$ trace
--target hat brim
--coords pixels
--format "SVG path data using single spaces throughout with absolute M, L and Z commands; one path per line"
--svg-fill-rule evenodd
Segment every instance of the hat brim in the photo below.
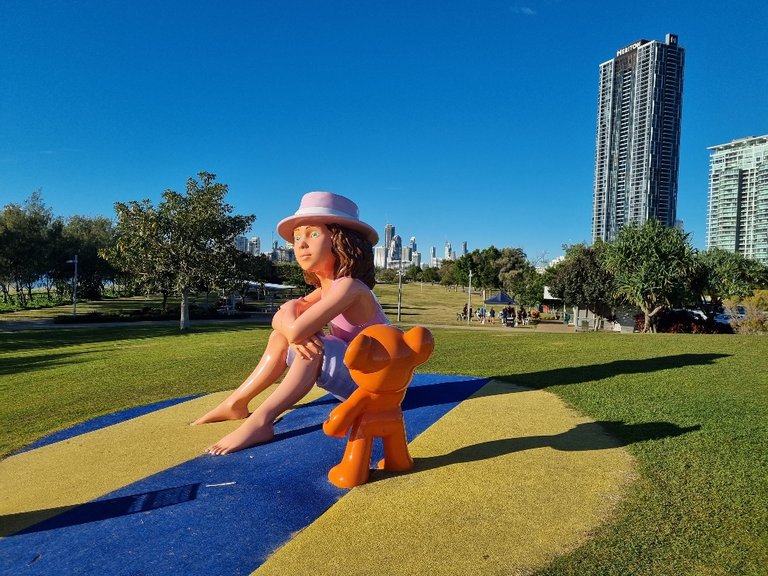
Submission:
M 337 224 L 361 233 L 364 237 L 370 241 L 372 245 L 376 245 L 379 239 L 379 235 L 374 228 L 359 220 L 332 215 L 305 215 L 297 216 L 293 215 L 280 221 L 277 226 L 277 230 L 279 235 L 288 242 L 294 243 L 294 229 L 302 225 L 325 224 Z

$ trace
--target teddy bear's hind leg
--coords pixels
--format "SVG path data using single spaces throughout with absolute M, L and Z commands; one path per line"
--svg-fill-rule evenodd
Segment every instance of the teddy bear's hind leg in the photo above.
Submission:
M 342 488 L 350 488 L 366 483 L 370 473 L 370 461 L 372 449 L 372 438 L 368 437 L 353 438 L 348 441 L 342 461 L 331 469 L 328 474 L 329 480 L 336 486 Z
M 413 461 L 409 453 L 404 428 L 394 431 L 385 437 L 383 437 L 384 457 L 378 464 L 378 468 L 390 471 L 405 471 L 410 470 L 413 466 Z

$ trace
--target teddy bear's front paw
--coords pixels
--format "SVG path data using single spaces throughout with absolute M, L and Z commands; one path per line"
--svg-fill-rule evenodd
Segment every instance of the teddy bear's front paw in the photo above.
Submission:
M 336 486 L 340 488 L 352 488 L 356 486 L 361 485 L 368 481 L 369 471 L 366 466 L 365 469 L 353 468 L 344 463 L 340 463 L 329 470 L 328 477 L 329 481 Z

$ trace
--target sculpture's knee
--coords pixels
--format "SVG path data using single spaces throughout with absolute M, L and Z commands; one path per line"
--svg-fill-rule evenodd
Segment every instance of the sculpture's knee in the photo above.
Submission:
M 288 345 L 288 342 L 285 336 L 274 330 L 270 334 L 268 341 L 268 346 L 271 346 L 285 348 L 287 349 Z

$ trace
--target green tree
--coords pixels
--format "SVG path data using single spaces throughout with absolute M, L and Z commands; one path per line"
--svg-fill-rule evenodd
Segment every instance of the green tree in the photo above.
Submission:
M 215 286 L 223 290 L 227 293 L 235 292 L 244 296 L 248 292 L 252 282 L 265 283 L 277 280 L 273 263 L 264 255 L 257 255 L 236 251 L 228 269 L 219 271 L 219 275 L 215 280 L 214 285 L 205 287 L 208 291 Z
M 74 216 L 65 221 L 56 235 L 57 239 L 54 243 L 51 266 L 48 272 L 49 279 L 57 286 L 59 291 L 71 293 L 71 280 L 73 273 L 73 264 L 68 262 L 78 255 L 78 295 L 88 299 L 98 299 L 102 297 L 105 283 L 115 279 L 115 268 L 103 258 L 102 253 L 112 245 L 114 232 L 111 221 L 105 217 L 90 218 L 83 216 Z
M 397 271 L 390 268 L 386 268 L 377 270 L 376 275 L 376 279 L 377 283 L 385 284 L 389 284 L 396 283 L 398 280 Z
M 298 287 L 304 287 L 309 288 L 305 280 L 303 271 L 297 262 L 294 262 L 278 264 L 275 269 L 277 275 L 282 283 Z
M 497 263 L 498 267 L 498 275 L 501 287 L 509 294 L 515 296 L 520 300 L 523 297 L 521 291 L 525 291 L 528 281 L 523 277 L 532 266 L 528 263 L 526 255 L 522 249 L 518 248 L 504 248 L 500 251 L 500 255 Z M 542 287 L 542 297 L 543 295 L 543 285 Z
M 499 277 L 501 252 L 493 246 L 482 250 L 475 250 L 462 256 L 455 261 L 453 277 L 455 285 L 468 285 L 470 269 L 472 273 L 472 286 L 477 288 L 496 289 L 500 286 L 500 282 Z
M 414 282 L 420 280 L 422 276 L 422 272 L 419 267 L 414 265 L 410 265 L 404 272 L 404 279 L 408 281 Z
M 180 330 L 189 330 L 189 302 L 191 290 L 198 285 L 206 285 L 236 272 L 237 251 L 234 246 L 234 238 L 249 228 L 256 216 L 231 216 L 232 207 L 223 201 L 228 190 L 227 185 L 215 182 L 215 174 L 200 172 L 198 180 L 191 178 L 187 181 L 186 195 L 167 189 L 156 209 L 148 199 L 141 202 L 116 203 L 117 223 L 115 229 L 116 240 L 113 248 L 107 252 L 108 259 L 118 267 L 139 278 L 144 285 L 173 291 L 181 295 Z
M 171 258 L 170 244 L 171 240 L 170 233 L 165 230 L 170 227 L 170 223 L 164 221 L 159 210 L 153 206 L 150 201 L 145 199 L 140 202 L 116 203 L 117 222 L 115 228 L 115 236 L 113 245 L 101 254 L 120 271 L 123 281 L 132 291 L 140 290 L 146 293 L 159 293 L 163 297 L 162 306 L 163 313 L 167 311 L 167 299 L 174 292 L 175 281 L 174 264 Z
M 460 285 L 466 285 L 465 281 L 468 277 L 458 268 L 457 264 L 461 259 L 459 261 L 447 260 L 443 260 L 439 269 L 440 284 L 447 287 L 450 286 L 456 287 Z
M 476 250 L 467 255 L 470 259 L 473 272 L 473 285 L 490 290 L 499 290 L 502 285 L 501 280 L 502 266 L 508 263 L 508 258 L 511 249 L 498 250 L 495 246 L 491 246 L 482 250 Z
M 5 300 L 9 299 L 10 287 L 14 288 L 19 305 L 25 307 L 32 298 L 32 289 L 35 283 L 45 275 L 50 266 L 50 260 L 54 219 L 51 210 L 46 207 L 39 190 L 31 195 L 22 205 L 14 204 L 7 204 L 0 215 L 0 280 Z
M 493 245 L 480 251 L 473 251 L 470 255 L 474 261 L 475 267 L 473 273 L 473 284 L 477 284 L 480 287 L 490 290 L 496 290 L 500 289 L 501 285 L 500 277 L 502 252 Z
M 644 315 L 644 331 L 655 331 L 656 315 L 666 307 L 678 306 L 687 299 L 690 293 L 690 281 L 696 270 L 696 253 L 688 240 L 688 235 L 675 228 L 669 228 L 652 218 L 641 226 L 631 225 L 622 229 L 615 241 L 605 244 L 605 267 L 613 274 L 617 295 L 640 308 Z
M 697 269 L 692 281 L 692 288 L 694 293 L 698 298 L 700 306 L 711 318 L 723 305 L 724 300 L 730 299 L 740 300 L 749 296 L 764 280 L 766 267 L 758 262 L 746 258 L 738 253 L 716 248 L 711 249 L 697 253 Z
M 610 307 L 615 303 L 614 294 L 614 276 L 606 268 L 604 264 L 605 250 L 605 243 L 598 241 L 592 248 L 583 244 L 577 244 L 566 247 L 565 258 L 554 266 L 548 269 L 545 275 L 545 281 L 551 294 L 555 297 L 563 300 L 567 305 L 574 305 L 592 312 L 596 316 L 605 315 Z M 594 328 L 598 327 L 597 321 Z
M 532 264 L 527 264 L 521 271 L 512 285 L 513 289 L 510 293 L 522 304 L 529 307 L 537 307 L 542 303 L 545 283 L 543 274 L 537 271 Z
M 461 286 L 468 286 L 470 270 L 472 272 L 472 283 L 473 287 L 479 286 L 479 282 L 476 271 L 477 266 L 473 258 L 471 253 L 462 256 L 456 260 L 443 260 L 440 269 L 441 284 L 446 285 Z
M 440 281 L 439 270 L 437 267 L 432 267 L 428 266 L 422 270 L 422 279 L 424 282 L 437 283 Z

